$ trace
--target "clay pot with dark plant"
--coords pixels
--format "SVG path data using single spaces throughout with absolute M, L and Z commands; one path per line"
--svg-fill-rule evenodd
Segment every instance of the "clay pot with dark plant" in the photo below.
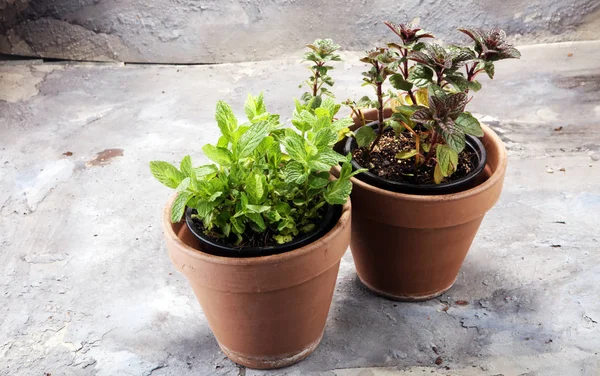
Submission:
M 471 99 L 469 93 L 480 90 L 481 84 L 474 78 L 483 72 L 493 79 L 495 61 L 507 58 L 519 58 L 519 52 L 505 41 L 505 33 L 500 30 L 460 30 L 474 40 L 474 46 L 444 46 L 424 41 L 434 36 L 418 28 L 385 22 L 401 41 L 370 51 L 361 60 L 371 68 L 363 74 L 365 84 L 375 87 L 376 99 L 364 97 L 359 102 L 347 101 L 356 124 L 351 128 L 355 134 L 336 146 L 353 156 L 352 167 L 369 169 L 352 179 L 355 187 L 352 194 L 353 211 L 351 248 L 359 278 L 371 290 L 381 295 L 397 300 L 424 300 L 440 295 L 452 286 L 485 214 L 499 198 L 506 168 L 507 158 L 503 143 L 492 130 L 484 126 L 465 108 Z M 388 91 L 384 87 L 389 80 L 393 89 Z
M 230 107 L 222 101 L 217 103 L 216 119 L 222 134 L 217 144 L 203 146 L 204 154 L 214 163 L 196 167 L 189 156 L 184 157 L 178 168 L 167 162 L 153 161 L 150 165 L 152 173 L 161 183 L 176 190 L 174 197 L 165 207 L 163 225 L 168 251 L 173 264 L 188 279 L 222 351 L 233 361 L 248 367 L 266 369 L 287 366 L 305 358 L 315 350 L 322 337 L 336 281 L 340 260 L 349 245 L 351 216 L 349 196 L 352 188 L 350 178 L 361 170 L 353 171 L 349 159 L 335 152 L 331 147 L 339 140 L 338 133 L 352 125 L 352 119 L 333 119 L 340 106 L 318 94 L 314 96 L 303 96 L 303 102 L 297 101 L 292 121 L 296 129 L 283 127 L 277 115 L 267 113 L 262 96 L 249 96 L 245 106 L 248 122 L 240 125 Z M 330 177 L 329 170 L 340 162 L 343 166 L 337 180 Z

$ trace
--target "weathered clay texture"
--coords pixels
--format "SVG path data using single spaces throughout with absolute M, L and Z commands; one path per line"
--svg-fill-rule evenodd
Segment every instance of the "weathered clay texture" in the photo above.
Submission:
M 381 21 L 389 19 L 397 22 L 414 20 L 449 42 L 461 38 L 455 29 L 459 26 L 501 26 L 519 43 L 597 39 L 600 35 L 600 3 L 595 0 L 510 0 L 504 1 L 464 0 L 409 0 L 399 3 L 387 0 L 353 0 L 349 1 L 243 0 L 152 0 L 0 0 L 0 53 L 78 60 L 180 63 L 216 63 L 267 59 L 298 50 L 317 37 L 331 37 L 349 50 L 363 50 L 392 37 Z

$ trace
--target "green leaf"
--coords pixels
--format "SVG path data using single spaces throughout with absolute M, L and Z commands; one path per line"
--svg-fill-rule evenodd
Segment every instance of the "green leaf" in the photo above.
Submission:
M 411 70 L 408 78 L 415 86 L 420 87 L 424 87 L 428 86 L 431 82 L 433 77 L 433 71 L 429 68 L 425 66 L 421 65 L 415 65 Z
M 405 80 L 403 76 L 400 74 L 394 74 L 389 78 L 390 82 L 395 89 L 406 91 L 411 90 L 414 84 L 410 82 Z
M 490 79 L 493 79 L 495 72 L 495 70 L 494 63 L 490 61 L 487 61 L 484 63 L 484 67 L 483 67 Z
M 338 179 L 330 183 L 325 190 L 324 195 L 325 200 L 331 205 L 341 205 L 345 204 L 352 190 L 352 183 L 348 180 L 342 180 Z
M 439 184 L 443 181 L 444 177 L 441 171 L 439 162 L 437 163 L 434 170 L 434 180 L 435 184 Z
M 271 209 L 271 206 L 267 205 L 257 205 L 249 204 L 245 207 L 247 207 L 248 211 L 259 214 L 267 211 Z
M 316 116 L 311 113 L 305 109 L 301 109 L 299 113 L 297 109 L 293 112 L 292 123 L 299 131 L 304 132 L 310 130 L 317 120 Z
M 182 219 L 185 209 L 187 203 L 191 196 L 188 192 L 180 192 L 177 196 L 173 203 L 171 210 L 171 223 L 178 223 Z
M 308 156 L 305 145 L 305 140 L 301 136 L 296 133 L 292 132 L 286 132 L 286 135 L 282 142 L 288 155 L 293 159 L 300 162 L 307 162 Z
M 246 180 L 246 193 L 256 202 L 260 202 L 265 194 L 265 176 L 257 173 L 249 174 Z
M 215 117 L 222 134 L 232 140 L 232 134 L 238 128 L 237 120 L 230 106 L 226 103 L 222 101 L 218 101 L 216 107 L 216 113 Z
M 192 166 L 191 157 L 187 154 L 182 160 L 180 164 L 180 170 L 185 176 L 189 177 L 195 174 Z
M 373 102 L 368 96 L 364 96 L 357 102 L 357 106 L 360 108 L 366 108 L 375 107 L 374 105 L 373 107 Z
M 208 200 L 206 201 L 213 202 L 218 198 L 222 196 L 223 192 L 219 191 L 214 193 L 208 198 Z
M 256 118 L 266 113 L 266 106 L 265 108 L 263 93 L 261 93 L 255 97 L 249 94 L 245 103 L 244 108 L 247 118 L 251 121 Z
M 313 139 L 313 144 L 320 150 L 332 146 L 337 140 L 337 135 L 335 131 L 331 129 L 327 128 L 323 128 L 318 131 L 315 135 Z
M 332 149 L 325 149 L 313 157 L 311 159 L 308 164 L 312 171 L 328 171 L 334 166 L 341 162 L 345 161 L 345 157 L 338 153 Z
M 480 90 L 482 86 L 481 85 L 479 81 L 476 80 L 468 82 L 468 88 L 476 92 Z
M 214 165 L 210 164 L 212 165 L 205 165 L 194 168 L 194 173 L 197 178 L 203 177 L 217 172 L 218 168 Z
M 302 184 L 307 179 L 307 175 L 304 167 L 300 162 L 294 161 L 290 161 L 285 167 L 283 171 L 284 179 L 285 183 L 291 183 Z
M 181 182 L 185 177 L 185 175 L 179 171 L 176 167 L 171 164 L 167 162 L 161 161 L 150 161 L 150 169 L 153 176 L 160 182 L 166 186 L 173 189 L 177 188 Z
M 260 230 L 264 231 L 266 228 L 262 215 L 255 213 L 246 213 L 245 217 L 246 216 L 248 218 L 258 226 Z
M 370 146 L 372 142 L 376 139 L 376 134 L 374 130 L 370 127 L 366 126 L 364 126 L 360 128 L 355 132 L 355 136 L 358 146 L 361 147 L 366 147 Z
M 447 145 L 438 145 L 436 148 L 436 157 L 441 173 L 445 178 L 451 175 L 455 172 L 458 165 L 458 153 Z
M 236 146 L 236 155 L 238 159 L 249 157 L 254 151 L 261 142 L 267 135 L 269 130 L 269 123 L 266 121 L 259 121 L 261 122 L 254 123 L 240 138 Z
M 309 186 L 310 188 L 319 189 L 324 187 L 329 183 L 329 179 L 327 178 L 316 176 L 310 176 L 309 179 Z
M 348 117 L 345 117 L 335 121 L 331 124 L 331 128 L 335 131 L 338 132 L 355 124 L 352 118 Z
M 456 72 L 455 73 L 446 75 L 446 80 L 456 87 L 459 91 L 465 91 L 469 86 L 469 81 L 461 74 L 463 73 Z
M 289 235 L 274 235 L 273 237 L 279 245 L 280 244 L 284 244 L 289 242 L 293 240 L 293 236 Z
M 330 120 L 331 120 L 332 117 L 331 116 L 328 108 L 323 107 L 319 107 L 314 110 L 314 114 L 317 118 L 321 118 L 324 117 Z
M 466 143 L 465 138 L 465 133 L 455 131 L 451 132 L 442 131 L 442 136 L 447 145 L 457 152 L 461 152 L 464 148 Z
M 199 201 L 195 207 L 194 207 L 197 211 L 197 216 L 201 218 L 207 217 L 212 211 L 214 207 L 213 203 L 206 201 Z
M 213 161 L 218 164 L 222 166 L 230 166 L 233 162 L 233 157 L 230 151 L 227 149 L 219 147 L 214 147 L 216 146 L 210 144 L 206 144 L 202 149 L 206 156 Z
M 227 148 L 230 142 L 228 137 L 223 135 L 220 137 L 219 138 L 216 146 L 218 147 Z
M 400 122 L 393 120 L 388 120 L 387 122 L 386 120 L 386 125 L 390 126 L 394 131 L 397 134 L 399 134 L 403 132 L 405 128 L 403 124 Z M 413 123 L 407 119 L 406 119 L 405 123 Z M 404 115 L 397 113 L 394 115 L 400 115 L 404 116 Z
M 188 189 L 189 185 L 190 187 L 191 180 L 189 177 L 185 177 L 177 187 L 176 190 L 176 192 L 182 192 Z
M 418 154 L 416 149 L 412 149 L 410 150 L 402 151 L 397 153 L 395 156 L 398 159 L 408 159 Z
M 447 97 L 447 93 L 439 86 L 435 84 L 430 84 L 428 87 L 428 92 L 429 96 L 438 97 L 443 99 Z
M 455 122 L 461 128 L 464 133 L 474 136 L 479 137 L 483 137 L 484 133 L 478 120 L 474 117 L 468 112 L 464 112 L 458 116 Z

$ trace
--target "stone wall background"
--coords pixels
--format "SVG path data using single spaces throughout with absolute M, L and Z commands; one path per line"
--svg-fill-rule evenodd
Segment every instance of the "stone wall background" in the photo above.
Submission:
M 512 40 L 519 44 L 596 39 L 600 38 L 600 0 L 496 0 L 331 0 L 48 0 L 0 0 L 0 53 L 36 57 L 78 60 L 168 63 L 217 63 L 267 59 L 295 52 L 317 37 L 330 37 L 348 50 L 364 50 L 394 37 L 380 21 L 389 19 L 396 22 L 413 20 L 447 42 L 461 40 L 461 34 L 454 30 L 459 26 L 499 26 L 505 29 Z

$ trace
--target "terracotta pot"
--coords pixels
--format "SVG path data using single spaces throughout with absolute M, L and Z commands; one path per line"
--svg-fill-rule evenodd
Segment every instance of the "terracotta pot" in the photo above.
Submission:
M 171 200 L 164 210 L 163 225 L 169 255 L 176 268 L 188 279 L 222 351 L 234 362 L 251 368 L 269 369 L 287 366 L 304 359 L 314 351 L 322 337 L 337 278 L 340 260 L 348 247 L 350 235 L 351 211 L 350 201 L 344 205 L 341 216 L 332 230 L 316 241 L 293 251 L 270 256 L 247 258 L 231 258 L 211 255 L 200 251 L 197 241 L 183 221 L 174 225 L 170 221 Z
M 354 187 L 351 196 L 353 205 L 351 249 L 359 279 L 371 290 L 380 295 L 397 300 L 416 301 L 425 300 L 441 295 L 453 285 L 485 213 L 493 207 L 501 193 L 507 162 L 507 155 L 503 142 L 490 128 L 483 126 L 485 136 L 481 139 L 487 152 L 487 165 L 479 177 L 478 185 L 468 190 L 453 194 L 424 196 L 391 192 L 375 187 L 353 178 Z M 366 117 L 373 119 L 375 114 L 369 110 Z

